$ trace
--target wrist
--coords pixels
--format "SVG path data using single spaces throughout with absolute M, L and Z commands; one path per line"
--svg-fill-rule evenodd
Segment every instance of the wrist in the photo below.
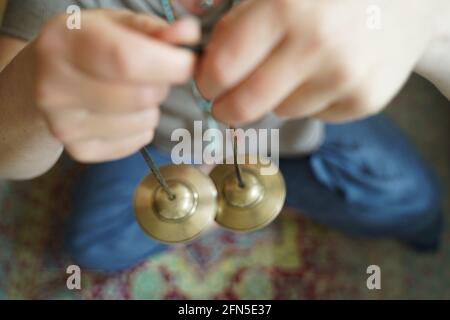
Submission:
M 0 145 L 0 177 L 8 179 L 29 179 L 40 175 L 47 171 L 57 161 L 63 150 L 63 145 L 51 135 L 43 115 L 36 107 L 34 96 L 34 61 L 33 46 L 29 45 L 19 52 L 0 74 L 0 99 L 2 103 L 2 115 L 0 123 L 0 137 L 2 141 Z
M 426 49 L 415 67 L 414 71 L 433 83 L 440 91 L 450 99 L 450 3 L 446 1 L 442 2 L 442 7 L 437 13 L 432 37 Z

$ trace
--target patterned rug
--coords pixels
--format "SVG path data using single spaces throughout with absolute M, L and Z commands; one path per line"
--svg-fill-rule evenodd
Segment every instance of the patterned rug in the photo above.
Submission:
M 446 235 L 443 248 L 439 253 L 430 255 L 418 255 L 394 242 L 351 238 L 320 226 L 303 218 L 301 214 L 286 209 L 275 223 L 261 231 L 245 235 L 237 234 L 219 230 L 185 246 L 174 247 L 169 251 L 154 257 L 127 271 L 108 275 L 82 272 L 82 291 L 69 291 L 66 286 L 66 267 L 71 264 L 61 251 L 62 226 L 69 210 L 67 199 L 72 182 L 81 169 L 63 159 L 51 172 L 38 179 L 28 182 L 0 183 L 0 298 L 13 299 L 233 299 L 328 299 L 351 298 L 450 298 L 450 237 Z M 380 265 L 382 273 L 382 289 L 370 291 L 366 286 L 366 268 L 372 264 Z

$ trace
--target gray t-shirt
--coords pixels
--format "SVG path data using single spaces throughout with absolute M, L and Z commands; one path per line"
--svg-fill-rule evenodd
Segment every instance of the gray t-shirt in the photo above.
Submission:
M 2 23 L 0 27 L 0 34 L 12 36 L 28 41 L 33 40 L 38 34 L 43 24 L 54 15 L 65 13 L 68 6 L 75 4 L 83 9 L 102 8 L 128 9 L 134 11 L 157 15 L 163 17 L 162 9 L 159 0 L 10 0 L 7 5 Z M 162 105 L 161 121 L 152 144 L 166 151 L 170 151 L 177 142 L 171 142 L 172 131 L 179 128 L 187 128 L 194 138 L 194 120 L 206 120 L 206 115 L 200 110 L 192 93 L 190 84 L 174 87 Z M 279 150 L 281 155 L 295 155 L 311 153 L 319 147 L 323 139 L 324 134 L 323 125 L 320 121 L 308 119 L 304 120 L 281 120 L 272 113 L 260 120 L 243 128 L 250 128 L 279 129 L 280 139 Z M 201 19 L 206 34 L 211 30 L 216 20 L 230 7 L 225 0 L 223 5 Z M 224 125 L 219 128 L 225 130 Z M 178 11 L 182 9 L 177 7 Z

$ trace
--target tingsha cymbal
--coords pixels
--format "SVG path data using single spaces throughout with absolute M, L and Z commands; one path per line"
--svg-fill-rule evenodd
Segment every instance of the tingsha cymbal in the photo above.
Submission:
M 190 241 L 200 234 L 213 220 L 217 209 L 217 192 L 213 183 L 209 177 L 195 167 L 186 165 L 168 165 L 160 168 L 161 173 L 176 198 L 171 199 L 158 182 L 153 174 L 147 175 L 138 186 L 135 192 L 134 202 L 135 214 L 138 222 L 144 231 L 151 237 L 161 242 L 168 243 L 178 243 Z
M 281 211 L 285 201 L 286 191 L 284 180 L 280 172 L 276 166 L 270 162 L 269 165 L 262 164 L 256 157 L 246 156 L 245 164 L 240 164 L 241 175 L 244 185 L 240 187 L 234 164 L 223 164 L 216 166 L 210 174 L 210 176 L 214 182 L 218 191 L 218 207 L 216 217 L 216 222 L 224 228 L 236 231 L 248 232 L 263 228 L 275 219 Z M 273 174 L 261 174 L 262 167 L 266 169 L 266 173 L 270 172 Z

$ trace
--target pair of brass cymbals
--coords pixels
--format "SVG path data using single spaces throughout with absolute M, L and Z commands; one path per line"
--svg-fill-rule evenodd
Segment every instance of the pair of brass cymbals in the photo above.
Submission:
M 160 168 L 161 175 L 166 179 L 168 185 L 172 191 L 173 197 L 166 193 L 153 174 L 147 175 L 138 186 L 135 193 L 134 204 L 136 218 L 143 230 L 151 237 L 161 242 L 168 243 L 178 243 L 190 241 L 202 233 L 211 223 L 215 219 L 220 226 L 233 231 L 244 232 L 253 231 L 264 227 L 274 220 L 282 210 L 286 194 L 284 180 L 278 169 L 270 162 L 268 166 L 275 173 L 270 175 L 261 175 L 261 168 L 265 167 L 262 162 L 252 157 L 246 156 L 245 164 L 240 165 L 240 180 L 235 171 L 235 164 L 222 164 L 215 167 L 209 177 L 197 168 L 189 165 L 168 165 Z

